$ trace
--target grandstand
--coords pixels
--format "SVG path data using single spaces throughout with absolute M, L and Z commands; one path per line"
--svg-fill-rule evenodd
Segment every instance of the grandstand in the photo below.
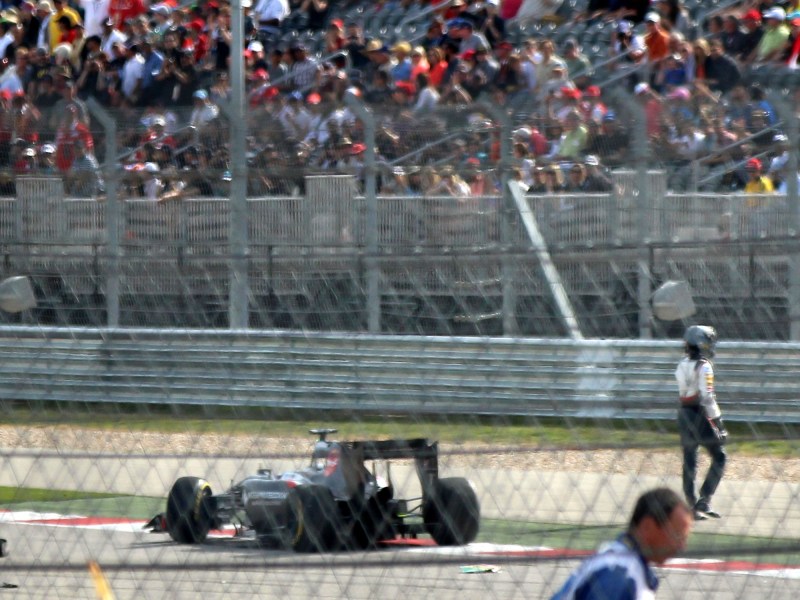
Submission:
M 644 291 L 640 284 L 642 252 L 648 261 L 647 290 L 673 278 L 690 280 L 703 318 L 713 319 L 729 338 L 784 339 L 789 335 L 791 263 L 786 256 L 795 234 L 797 135 L 793 117 L 795 20 L 788 5 L 779 28 L 790 30 L 781 49 L 766 60 L 741 58 L 723 45 L 724 60 L 704 62 L 716 40 L 727 40 L 716 18 L 746 17 L 751 3 L 723 0 L 678 2 L 678 18 L 664 1 L 626 15 L 587 12 L 599 4 L 570 0 L 539 20 L 499 19 L 488 33 L 487 24 L 504 2 L 332 1 L 324 14 L 305 13 L 295 2 L 277 24 L 260 19 L 254 2 L 245 21 L 245 67 L 249 270 L 252 326 L 362 330 L 369 328 L 369 272 L 377 277 L 382 331 L 402 333 L 566 335 L 519 218 L 509 209 L 505 182 L 516 178 L 528 188 L 527 198 L 579 314 L 585 336 L 634 337 L 642 334 Z M 59 324 L 105 324 L 108 319 L 108 272 L 115 256 L 121 257 L 121 325 L 228 326 L 231 165 L 229 132 L 232 118 L 224 32 L 229 25 L 227 3 L 201 2 L 189 8 L 154 3 L 144 14 L 103 20 L 96 50 L 85 13 L 85 39 L 7 51 L 14 68 L 25 69 L 17 90 L 5 94 L 7 141 L 1 145 L 0 219 L 6 272 L 33 274 L 44 302 L 39 314 L 3 317 Z M 5 24 L 27 30 L 48 3 L 4 11 Z M 317 177 L 348 178 L 351 194 L 332 196 L 336 186 L 314 198 L 308 185 Z M 122 200 L 120 247 L 110 249 L 108 206 Z M 718 62 L 733 63 L 738 76 L 727 89 L 705 72 Z M 663 30 L 667 55 L 653 60 L 645 38 L 654 26 Z M 374 133 L 344 102 L 354 94 L 375 118 Z M 653 320 L 648 335 L 669 336 L 680 326 Z M 0 93 L 16 82 L 11 73 L 0 77 Z M 419 71 L 429 73 L 427 85 L 411 78 Z M 377 201 L 375 224 L 370 226 L 370 201 Z M 104 115 L 117 123 L 113 131 L 101 125 Z M 147 64 L 151 77 L 132 77 Z

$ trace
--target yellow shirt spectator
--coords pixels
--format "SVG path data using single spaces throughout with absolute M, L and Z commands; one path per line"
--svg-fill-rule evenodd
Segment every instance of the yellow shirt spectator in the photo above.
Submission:
M 50 48 L 51 52 L 59 43 L 61 32 L 58 26 L 58 19 L 63 16 L 69 16 L 73 27 L 78 24 L 81 24 L 81 19 L 79 13 L 68 5 L 66 0 L 53 0 L 55 10 L 50 19 L 48 27 Z
M 752 209 L 757 208 L 764 205 L 764 198 L 759 195 L 764 194 L 769 194 L 774 193 L 774 185 L 771 179 L 761 174 L 762 166 L 761 161 L 755 157 L 747 161 L 746 168 L 749 178 L 743 191 L 747 194 L 753 194 L 753 196 L 748 197 L 745 202 L 746 207 Z

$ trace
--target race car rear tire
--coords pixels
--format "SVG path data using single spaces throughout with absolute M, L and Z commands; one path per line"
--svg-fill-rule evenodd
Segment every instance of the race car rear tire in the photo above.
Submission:
M 207 537 L 212 525 L 213 517 L 210 511 L 207 499 L 212 495 L 212 490 L 207 481 L 196 477 L 181 477 L 175 481 L 168 495 L 167 501 L 166 522 L 167 530 L 170 536 L 174 541 L 185 544 L 191 544 L 202 543 Z
M 443 478 L 438 480 L 432 492 L 423 505 L 423 518 L 426 530 L 440 546 L 462 545 L 474 541 L 478 534 L 480 522 L 480 508 L 477 496 L 470 482 L 463 478 Z
M 340 534 L 340 520 L 335 500 L 329 490 L 322 486 L 307 485 L 294 488 L 288 495 L 288 544 L 297 552 L 323 552 L 336 549 L 341 545 Z
M 377 547 L 379 541 L 389 536 L 392 530 L 391 523 L 391 516 L 388 511 L 377 498 L 373 497 L 353 511 L 353 524 L 347 547 L 354 549 L 369 549 Z

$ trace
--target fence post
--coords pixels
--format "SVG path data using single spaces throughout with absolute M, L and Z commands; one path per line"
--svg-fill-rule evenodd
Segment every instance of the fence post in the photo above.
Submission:
M 499 127 L 500 143 L 500 154 L 498 166 L 501 189 L 500 228 L 501 244 L 503 248 L 502 257 L 502 312 L 503 334 L 507 336 L 515 336 L 519 331 L 516 315 L 517 298 L 516 291 L 516 268 L 513 259 L 508 256 L 513 243 L 512 217 L 517 214 L 513 197 L 508 184 L 510 180 L 509 174 L 512 163 L 512 150 L 511 141 L 512 133 L 511 120 L 505 111 L 500 107 L 489 103 L 482 102 L 477 104 L 485 110 Z
M 232 176 L 229 203 L 230 210 L 229 243 L 231 258 L 229 296 L 229 328 L 234 329 L 247 329 L 249 324 L 249 288 L 248 265 L 249 244 L 248 237 L 247 167 L 246 156 L 246 116 L 244 100 L 244 72 L 242 50 L 244 46 L 244 15 L 241 0 L 232 0 L 231 7 L 232 20 L 231 25 L 232 40 L 231 47 L 236 50 L 231 54 L 231 102 L 227 107 L 231 130 L 230 168 Z
M 119 327 L 120 313 L 120 260 L 121 252 L 120 248 L 121 234 L 121 203 L 119 198 L 117 181 L 118 177 L 117 161 L 118 154 L 116 134 L 116 123 L 114 119 L 93 97 L 88 97 L 87 105 L 92 115 L 99 121 L 105 132 L 105 157 L 104 164 L 106 192 L 105 214 L 107 234 L 107 258 L 108 264 L 105 280 L 105 296 L 107 327 L 114 328 Z
M 792 106 L 788 104 L 784 98 L 776 93 L 770 94 L 770 100 L 783 124 L 783 130 L 789 141 L 789 148 L 788 161 L 785 168 L 786 176 L 786 203 L 789 213 L 788 231 L 790 235 L 796 238 L 800 233 L 800 205 L 798 185 L 798 123 Z M 788 313 L 790 325 L 789 341 L 800 341 L 800 252 L 794 243 L 788 256 L 789 262 L 788 285 Z
M 646 116 L 643 107 L 624 90 L 617 88 L 612 94 L 614 99 L 628 112 L 632 126 L 632 146 L 635 163 L 635 185 L 633 193 L 636 200 L 635 211 L 635 232 L 637 251 L 637 293 L 639 338 L 648 339 L 652 337 L 652 311 L 651 307 L 652 285 L 652 276 L 650 266 L 649 244 L 652 236 L 652 222 L 651 215 L 655 212 L 654 199 L 649 192 L 648 165 L 650 151 Z
M 364 196 L 366 204 L 366 224 L 365 228 L 366 254 L 365 260 L 367 283 L 367 316 L 368 332 L 373 333 L 379 333 L 381 329 L 381 316 L 380 271 L 377 258 L 378 250 L 378 232 L 375 147 L 376 141 L 376 129 L 374 116 L 354 93 L 346 92 L 344 98 L 346 104 L 364 124 L 365 160 L 364 158 L 365 180 Z

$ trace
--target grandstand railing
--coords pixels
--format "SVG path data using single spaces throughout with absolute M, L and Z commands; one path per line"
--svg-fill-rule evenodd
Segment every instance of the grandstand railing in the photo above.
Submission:
M 653 208 L 648 214 L 650 241 L 663 242 L 782 238 L 795 234 L 786 197 L 778 194 L 758 195 L 702 193 L 669 193 L 653 200 Z M 501 196 L 488 195 L 475 197 L 380 196 L 378 204 L 378 240 L 381 248 L 448 247 L 473 248 L 500 247 Z M 249 239 L 254 246 L 363 248 L 366 238 L 365 198 L 357 195 L 351 199 L 327 199 L 324 207 L 303 197 L 262 197 L 249 199 Z M 160 203 L 144 199 L 126 200 L 122 211 L 123 247 L 174 248 L 213 246 L 220 253 L 226 252 L 230 214 L 228 198 L 212 197 Z M 562 247 L 587 247 L 622 243 L 631 245 L 639 240 L 631 198 L 614 194 L 559 194 L 527 196 L 547 243 Z M 0 234 L 5 244 L 24 243 L 35 249 L 35 244 L 98 245 L 106 244 L 105 204 L 91 199 L 49 197 L 20 200 L 0 197 Z M 524 246 L 526 240 L 518 227 L 513 242 Z

